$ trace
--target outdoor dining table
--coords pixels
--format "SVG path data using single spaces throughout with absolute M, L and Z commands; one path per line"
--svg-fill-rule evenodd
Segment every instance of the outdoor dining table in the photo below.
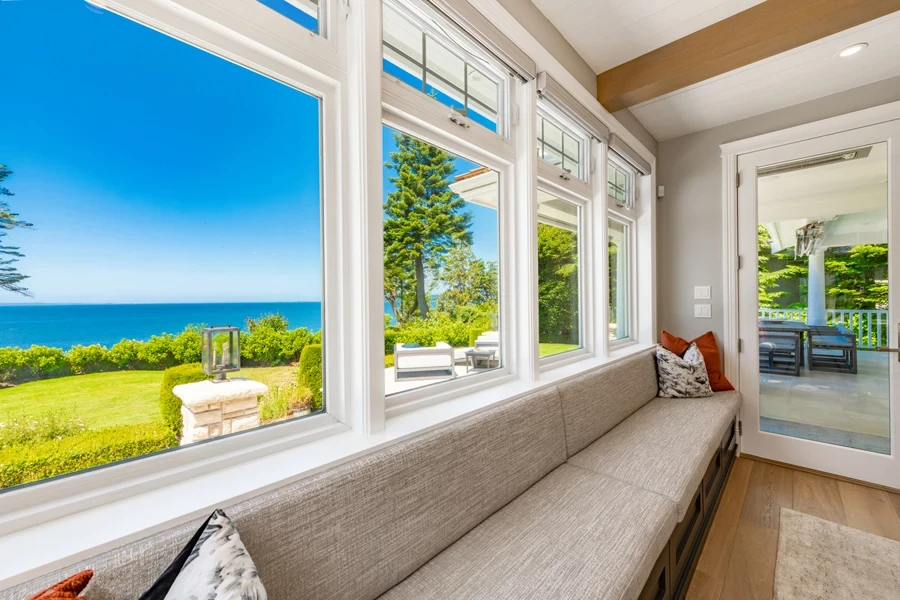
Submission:
M 782 333 L 792 333 L 799 334 L 801 339 L 800 366 L 804 366 L 804 354 L 802 350 L 804 339 L 804 335 L 809 332 L 810 328 L 805 322 L 799 321 L 769 321 L 765 319 L 759 319 L 759 332 Z

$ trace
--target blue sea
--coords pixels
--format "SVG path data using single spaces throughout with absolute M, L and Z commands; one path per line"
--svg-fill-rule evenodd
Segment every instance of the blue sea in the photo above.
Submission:
M 100 344 L 109 347 L 123 339 L 148 340 L 152 335 L 181 332 L 187 325 L 198 324 L 239 326 L 244 329 L 247 318 L 277 313 L 287 318 L 291 328 L 304 327 L 314 331 L 321 330 L 322 308 L 320 302 L 276 302 L 272 303 L 149 304 L 55 305 L 0 305 L 0 347 L 14 346 L 23 348 L 39 345 L 68 349 L 74 345 Z

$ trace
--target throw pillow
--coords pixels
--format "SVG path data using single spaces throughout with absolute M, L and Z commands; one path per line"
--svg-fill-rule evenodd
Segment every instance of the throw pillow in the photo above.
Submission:
M 664 331 L 661 335 L 661 344 L 668 350 L 682 357 L 691 343 L 696 343 L 703 356 L 713 392 L 734 390 L 734 388 L 721 371 L 721 359 L 719 350 L 712 331 L 706 333 L 690 342 Z
M 92 570 L 88 569 L 71 576 L 64 580 L 48 588 L 29 598 L 28 600 L 66 600 L 79 598 L 78 594 L 83 591 L 94 574 Z
M 658 380 L 660 397 L 676 398 L 689 398 L 708 397 L 713 395 L 702 353 L 693 342 L 681 358 L 661 345 L 657 347 Z
M 192 599 L 215 600 L 266 600 L 267 596 L 255 566 L 232 522 L 222 510 L 216 510 L 198 530 L 172 563 L 140 600 L 187 600 Z

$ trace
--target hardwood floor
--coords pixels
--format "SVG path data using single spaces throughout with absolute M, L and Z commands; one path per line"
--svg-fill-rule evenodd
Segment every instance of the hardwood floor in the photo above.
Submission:
M 822 476 L 745 458 L 738 457 L 733 467 L 687 594 L 687 600 L 768 600 L 772 599 L 778 538 L 780 508 L 784 507 L 900 541 L 900 495 Z

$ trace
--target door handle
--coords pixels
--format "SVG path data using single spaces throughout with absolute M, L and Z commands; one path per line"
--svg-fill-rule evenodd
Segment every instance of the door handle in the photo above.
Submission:
M 898 323 L 898 348 L 893 348 L 885 346 L 886 347 L 879 347 L 875 348 L 876 352 L 889 353 L 894 353 L 898 354 L 898 361 L 900 361 L 900 323 Z

